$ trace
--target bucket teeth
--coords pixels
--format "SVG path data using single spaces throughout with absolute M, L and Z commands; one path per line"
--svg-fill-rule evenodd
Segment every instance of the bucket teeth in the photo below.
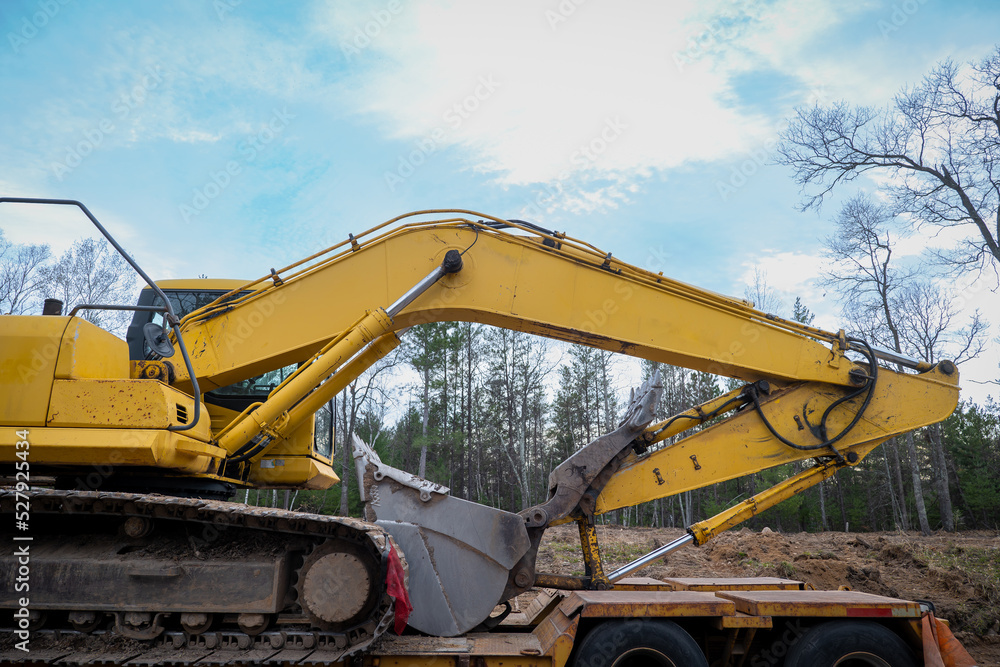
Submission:
M 450 488 L 431 482 L 415 475 L 384 464 L 376 452 L 355 434 L 353 434 L 353 452 L 358 478 L 362 480 L 361 489 L 361 500 L 367 503 L 369 490 L 373 485 L 387 478 L 416 491 L 424 502 L 431 500 L 433 494 L 444 496 L 449 494 Z

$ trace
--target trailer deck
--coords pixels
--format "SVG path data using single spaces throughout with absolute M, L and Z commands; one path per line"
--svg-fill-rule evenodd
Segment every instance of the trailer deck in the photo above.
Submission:
M 920 618 L 927 610 L 920 603 L 847 590 L 829 591 L 810 590 L 803 582 L 778 578 L 673 578 L 661 580 L 637 577 L 620 581 L 613 590 L 562 593 L 543 591 L 521 612 L 512 614 L 490 632 L 475 632 L 452 638 L 388 635 L 364 653 L 359 664 L 374 667 L 406 666 L 561 667 L 569 662 L 580 635 L 604 620 L 667 618 L 685 627 L 713 660 L 723 665 L 748 665 L 747 658 L 790 641 L 812 622 L 841 618 L 871 619 L 892 626 L 919 654 L 921 646 Z M 151 643 L 118 638 L 110 631 L 95 632 L 37 631 L 32 637 L 30 654 L 5 646 L 0 651 L 2 660 L 28 665 L 122 665 L 130 667 L 169 665 L 291 665 L 348 664 L 344 650 L 311 633 L 279 628 L 247 639 L 227 632 L 207 633 L 194 637 L 169 630 Z

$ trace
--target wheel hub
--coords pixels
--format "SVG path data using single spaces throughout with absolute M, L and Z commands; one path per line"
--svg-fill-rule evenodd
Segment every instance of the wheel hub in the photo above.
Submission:
M 361 619 L 377 601 L 375 568 L 370 556 L 354 545 L 331 542 L 327 542 L 315 549 L 303 562 L 297 587 L 300 604 L 316 625 L 326 630 L 336 630 L 347 627 Z

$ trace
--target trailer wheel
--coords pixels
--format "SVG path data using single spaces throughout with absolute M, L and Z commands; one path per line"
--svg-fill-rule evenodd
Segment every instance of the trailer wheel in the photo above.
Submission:
M 912 652 L 902 639 L 884 626 L 868 621 L 831 621 L 816 626 L 807 631 L 789 650 L 784 665 L 788 667 L 919 667 Z
M 577 649 L 573 667 L 708 667 L 708 662 L 695 640 L 683 629 L 674 622 L 663 620 L 640 619 L 605 622 L 594 628 L 583 640 Z

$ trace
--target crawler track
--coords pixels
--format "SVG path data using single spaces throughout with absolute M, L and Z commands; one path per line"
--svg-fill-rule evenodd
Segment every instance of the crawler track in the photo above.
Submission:
M 336 660 L 367 647 L 387 629 L 393 618 L 393 600 L 385 591 L 385 562 L 394 542 L 376 526 L 356 519 L 300 513 L 226 502 L 134 493 L 33 490 L 18 497 L 12 489 L 0 489 L 0 540 L 30 547 L 30 653 L 17 650 L 9 611 L 0 623 L 0 660 L 26 663 L 201 664 L 322 662 Z M 17 562 L 6 547 L 0 558 L 0 607 L 17 610 L 21 593 L 15 593 Z M 27 495 L 30 506 L 30 530 L 14 533 L 16 504 Z M 342 579 L 330 585 L 315 580 L 330 573 Z M 335 595 L 343 590 L 344 603 Z M 305 570 L 318 567 L 312 576 Z
M 253 637 L 237 632 L 224 631 L 192 636 L 182 632 L 168 631 L 153 641 L 128 640 L 108 630 L 87 634 L 69 630 L 41 630 L 32 634 L 29 653 L 18 651 L 5 641 L 0 646 L 0 658 L 5 664 L 44 665 L 88 665 L 101 664 L 139 666 L 148 665 L 234 665 L 252 664 L 265 665 L 305 665 L 335 662 L 367 646 L 340 647 L 340 636 L 333 633 L 286 630 L 269 631 Z M 10 630 L 4 627 L 0 631 L 9 636 Z

